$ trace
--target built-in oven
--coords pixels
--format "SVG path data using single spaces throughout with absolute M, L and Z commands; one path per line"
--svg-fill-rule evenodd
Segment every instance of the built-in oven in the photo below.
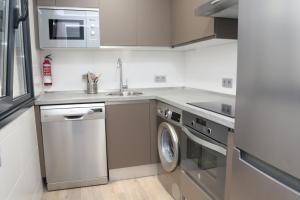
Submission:
M 99 9 L 86 9 L 82 8 L 78 9 L 72 8 L 46 7 L 39 7 L 38 11 L 39 25 L 39 31 L 40 47 L 43 48 L 91 48 L 100 46 L 100 39 L 99 16 Z
M 224 200 L 225 196 L 226 171 L 227 151 L 227 141 L 229 130 L 228 128 L 219 124 L 184 111 L 183 116 L 183 123 L 184 127 L 182 129 L 184 133 L 181 138 L 181 167 L 185 174 L 189 177 L 206 193 L 214 200 Z

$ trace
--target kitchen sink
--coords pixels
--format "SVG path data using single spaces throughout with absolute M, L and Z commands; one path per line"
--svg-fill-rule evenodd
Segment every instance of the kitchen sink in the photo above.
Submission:
M 117 91 L 119 92 L 113 92 L 106 94 L 109 96 L 138 96 L 144 94 L 141 92 L 135 91 L 131 91 L 121 92 Z

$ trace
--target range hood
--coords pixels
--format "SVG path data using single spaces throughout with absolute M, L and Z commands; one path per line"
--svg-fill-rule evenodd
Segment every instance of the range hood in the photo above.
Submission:
M 212 0 L 202 5 L 195 10 L 195 14 L 198 16 L 207 16 L 225 18 L 232 18 L 234 19 L 238 18 L 238 0 Z

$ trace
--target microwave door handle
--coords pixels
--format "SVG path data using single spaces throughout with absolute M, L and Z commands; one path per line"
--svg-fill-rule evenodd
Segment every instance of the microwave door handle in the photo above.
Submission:
M 203 146 L 207 148 L 217 152 L 221 154 L 226 156 L 227 152 L 228 151 L 224 148 L 215 144 L 211 143 L 196 136 L 190 132 L 187 128 L 183 127 L 182 126 L 182 131 L 193 141 L 198 144 Z

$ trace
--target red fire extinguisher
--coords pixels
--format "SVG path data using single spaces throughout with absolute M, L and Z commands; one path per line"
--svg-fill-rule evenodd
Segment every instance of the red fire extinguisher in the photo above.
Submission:
M 46 55 L 48 56 L 45 56 L 43 64 L 43 78 L 44 86 L 52 86 L 52 77 L 51 66 L 51 62 L 52 60 L 51 55 Z

